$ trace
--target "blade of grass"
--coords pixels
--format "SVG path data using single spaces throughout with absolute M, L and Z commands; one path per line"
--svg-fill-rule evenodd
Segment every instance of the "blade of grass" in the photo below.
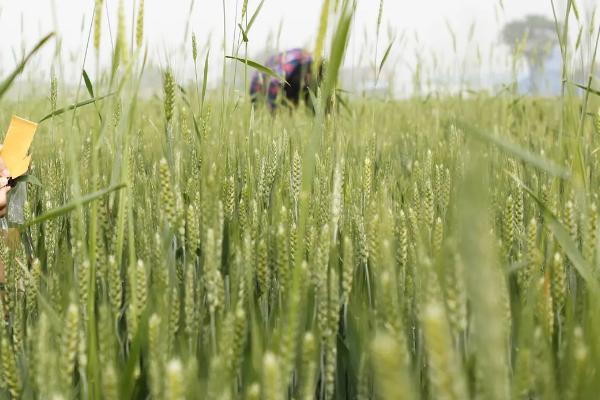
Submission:
M 54 36 L 54 33 L 50 33 L 39 41 L 36 46 L 32 49 L 18 65 L 15 69 L 0 85 L 0 98 L 2 98 L 7 91 L 12 85 L 15 79 L 21 74 L 25 67 L 27 63 L 31 58 L 35 54 Z
M 87 73 L 84 68 L 82 73 L 86 87 L 91 98 L 93 98 L 95 97 L 93 89 L 93 86 L 89 77 Z
M 327 107 L 332 94 L 336 87 L 340 68 L 343 62 L 348 43 L 351 25 L 355 8 L 355 2 L 351 6 L 345 5 L 343 9 L 332 41 L 329 60 L 326 70 L 326 76 L 324 84 L 323 97 L 325 100 L 322 106 Z
M 389 56 L 391 50 L 395 41 L 395 38 L 393 38 L 391 42 L 389 44 L 385 51 L 379 66 L 377 77 L 377 81 L 378 81 L 383 67 Z
M 594 89 L 590 87 L 571 81 L 568 81 L 566 82 L 578 88 L 586 91 L 597 96 L 600 96 L 600 90 Z
M 463 129 L 464 133 L 471 135 L 475 138 L 495 145 L 501 150 L 521 160 L 550 174 L 550 175 L 564 179 L 568 179 L 570 175 L 569 171 L 565 168 L 552 161 L 531 152 L 518 145 L 498 136 L 493 136 L 472 127 L 467 128 L 469 129 Z
M 59 217 L 68 213 L 76 209 L 77 207 L 85 205 L 102 197 L 112 192 L 125 188 L 128 185 L 125 183 L 119 183 L 119 184 L 110 186 L 99 191 L 83 196 L 79 199 L 71 202 L 59 207 L 46 212 L 21 226 L 22 229 L 39 224 L 45 221 Z
M 238 23 L 238 28 L 240 29 L 242 36 L 242 41 L 244 42 L 249 42 L 247 34 L 243 28 L 241 24 L 242 23 Z
M 257 7 L 257 8 L 253 14 L 246 27 L 245 34 L 247 36 L 257 17 L 264 4 L 264 0 L 261 0 L 261 1 Z
M 201 100 L 201 116 L 202 116 L 205 98 L 207 85 L 208 69 L 208 63 L 210 51 L 210 49 L 208 49 L 205 59 L 203 73 L 203 78 Z
M 315 61 L 315 68 L 319 68 L 321 60 L 327 29 L 329 13 L 330 0 L 324 0 L 322 5 L 319 23 L 319 28 L 315 45 L 314 55 Z
M 249 66 L 267 75 L 279 80 L 285 84 L 289 85 L 285 78 L 281 76 L 276 73 L 271 69 L 255 61 L 238 57 L 232 56 L 227 56 L 224 58 L 236 60 Z
M 566 104 L 565 100 L 566 94 L 566 84 L 568 73 L 567 69 L 568 61 L 568 56 L 567 35 L 569 27 L 568 23 L 572 5 L 572 1 L 568 0 L 565 12 L 565 16 L 562 25 L 563 30 L 561 35 L 561 24 L 559 21 L 556 10 L 556 6 L 554 0 L 550 0 L 554 21 L 555 28 L 561 53 L 562 61 L 562 69 L 561 76 L 562 78 L 560 102 L 561 100 L 561 124 L 558 133 L 558 142 L 560 146 L 562 143 L 564 132 L 566 128 Z
M 464 176 L 457 184 L 458 203 L 462 205 L 458 211 L 458 249 L 464 262 L 465 290 L 472 303 L 471 317 L 473 329 L 479 333 L 469 340 L 469 347 L 477 354 L 480 361 L 480 375 L 488 383 L 484 389 L 482 397 L 489 399 L 507 399 L 510 387 L 510 363 L 507 346 L 506 335 L 509 329 L 503 317 L 503 304 L 498 300 L 508 296 L 505 271 L 497 267 L 493 254 L 495 253 L 494 239 L 490 232 L 491 225 L 489 219 L 485 217 L 490 203 L 489 191 L 483 189 L 489 185 L 489 175 L 480 172 L 488 169 L 489 159 L 483 156 L 483 146 L 479 143 L 466 143 L 473 155 L 466 163 Z
M 104 96 L 97 98 L 90 99 L 83 101 L 58 109 L 47 115 L 38 121 L 39 124 L 53 117 L 60 115 L 64 113 L 96 102 L 104 99 L 115 94 L 111 93 Z
M 87 73 L 84 68 L 82 73 L 86 87 L 91 98 L 95 98 L 93 87 L 92 83 Z M 95 107 L 101 124 L 103 120 L 99 109 L 98 108 L 96 103 L 94 101 L 94 107 Z
M 568 231 L 554 214 L 540 198 L 526 185 L 517 177 L 511 173 L 508 173 L 515 182 L 524 189 L 538 205 L 543 213 L 544 221 L 547 224 L 562 248 L 568 256 L 576 270 L 586 282 L 596 293 L 599 289 L 597 280 L 590 265 L 584 258 L 578 249 L 576 244 L 571 237 Z

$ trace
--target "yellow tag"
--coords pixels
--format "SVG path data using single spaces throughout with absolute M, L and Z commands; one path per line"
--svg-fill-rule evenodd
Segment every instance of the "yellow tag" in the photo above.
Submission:
M 10 174 L 13 179 L 24 175 L 28 170 L 30 164 L 31 158 L 28 153 L 36 131 L 38 124 L 15 116 L 13 116 L 7 132 L 5 136 L 3 147 L 0 151 L 0 157 L 4 162 Z

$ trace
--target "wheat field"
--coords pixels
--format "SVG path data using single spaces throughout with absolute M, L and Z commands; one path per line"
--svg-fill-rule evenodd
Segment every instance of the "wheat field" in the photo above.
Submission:
M 5 127 L 13 111 L 25 116 L 40 116 L 40 110 L 48 111 L 32 146 L 33 161 L 28 182 L 23 224 L 13 226 L 22 238 L 17 244 L 0 241 L 0 256 L 7 276 L 0 300 L 6 323 L 0 331 L 0 398 L 15 399 L 402 399 L 594 399 L 600 389 L 600 242 L 598 214 L 600 126 L 596 95 L 588 86 L 583 95 L 568 90 L 559 98 L 518 97 L 516 93 L 414 97 L 404 100 L 336 97 L 338 73 L 351 29 L 352 3 L 325 1 L 317 41 L 328 63 L 324 84 L 315 96 L 315 113 L 305 108 L 273 114 L 245 97 L 234 99 L 228 88 L 207 91 L 201 80 L 185 86 L 167 65 L 163 72 L 163 90 L 150 98 L 138 95 L 145 71 L 143 2 L 133 27 L 120 18 L 112 68 L 92 83 L 87 76 L 73 97 L 58 93 L 61 77 L 53 76 L 46 98 L 16 103 L 4 98 L 0 120 Z M 194 38 L 190 52 L 201 78 L 204 59 Z M 97 20 L 90 50 L 101 41 Z M 124 27 L 135 31 L 135 43 L 127 43 Z M 252 10 L 245 10 L 241 20 L 247 31 Z M 1 95 L 12 82 L 8 76 L 0 88 Z M 331 47 L 324 45 L 325 32 L 330 32 Z M 238 56 L 244 58 L 242 34 Z M 96 1 L 99 16 L 104 2 Z

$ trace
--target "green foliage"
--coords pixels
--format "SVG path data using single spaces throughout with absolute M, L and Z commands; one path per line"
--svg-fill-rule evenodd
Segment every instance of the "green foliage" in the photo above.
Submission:
M 566 109 L 579 114 L 580 99 L 513 99 L 502 95 L 381 101 L 355 98 L 348 103 L 349 113 L 340 114 L 328 101 L 336 88 L 352 23 L 353 3 L 333 4 L 339 22 L 332 37 L 324 90 L 313 95 L 318 105 L 315 115 L 301 111 L 272 115 L 244 98 L 220 98 L 206 88 L 208 49 L 201 93 L 178 84 L 170 66 L 165 66 L 163 94 L 142 99 L 137 96 L 144 68 L 136 51 L 112 79 L 104 75 L 93 84 L 86 72 L 82 78 L 92 99 L 58 110 L 51 100 L 51 123 L 42 124 L 33 147 L 32 173 L 42 185 L 28 185 L 27 223 L 19 228 L 25 246 L 0 246 L 5 276 L 0 306 L 7 322 L 0 330 L 0 398 L 92 398 L 413 399 L 592 398 L 600 390 L 599 301 L 597 189 L 600 183 L 597 153 L 600 141 L 591 122 L 582 124 L 584 142 L 577 159 L 571 140 L 555 140 Z M 48 100 L 20 101 L 20 112 L 38 115 Z M 578 170 L 586 171 L 583 186 L 573 175 Z M 50 97 L 56 99 L 57 81 L 52 81 Z M 117 88 L 118 96 L 98 97 Z M 10 117 L 2 108 L 0 118 Z

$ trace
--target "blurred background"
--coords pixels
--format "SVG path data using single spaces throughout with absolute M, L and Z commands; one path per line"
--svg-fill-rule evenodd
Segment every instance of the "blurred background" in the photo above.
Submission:
M 379 1 L 359 0 L 348 50 L 341 77 L 342 87 L 355 95 L 373 95 L 398 98 L 419 94 L 479 91 L 497 91 L 515 82 L 522 94 L 556 95 L 560 87 L 561 58 L 556 36 L 551 0 L 426 0 L 407 2 L 394 0 L 384 1 L 382 19 L 378 30 Z M 58 47 L 45 49 L 33 61 L 12 92 L 13 96 L 28 96 L 43 84 L 45 94 L 52 69 L 68 83 L 78 84 L 83 66 L 92 77 L 98 73 L 96 65 L 105 68 L 109 65 L 116 31 L 119 0 L 105 0 L 101 47 L 98 64 L 90 35 L 95 0 L 2 0 L 0 4 L 0 71 L 4 74 L 13 68 L 19 58 L 46 33 L 54 30 L 59 36 Z M 201 61 L 210 47 L 209 89 L 219 87 L 223 82 L 223 56 L 235 53 L 240 33 L 237 27 L 241 13 L 242 0 L 178 0 L 167 2 L 160 0 L 145 0 L 145 40 L 149 63 L 144 84 L 144 94 L 151 95 L 161 88 L 161 69 L 168 64 L 172 66 L 179 82 L 193 80 L 194 72 L 191 50 L 191 34 L 196 34 Z M 266 0 L 248 36 L 248 58 L 261 62 L 271 53 L 293 47 L 313 49 L 318 28 L 321 0 Z M 580 36 L 579 50 L 581 54 L 570 71 L 585 70 L 589 67 L 591 36 L 574 25 L 569 29 L 574 37 Z M 580 26 L 590 26 L 598 6 L 598 0 L 578 0 Z M 243 74 L 240 68 L 228 67 L 226 83 L 235 91 L 242 93 L 244 78 L 232 74 Z M 124 5 L 129 27 L 140 0 L 125 0 Z M 380 78 L 376 78 L 376 66 L 389 46 L 390 52 Z M 564 11 L 566 0 L 555 0 L 555 10 L 559 20 Z M 250 0 L 248 4 L 249 16 L 254 13 L 261 0 Z

